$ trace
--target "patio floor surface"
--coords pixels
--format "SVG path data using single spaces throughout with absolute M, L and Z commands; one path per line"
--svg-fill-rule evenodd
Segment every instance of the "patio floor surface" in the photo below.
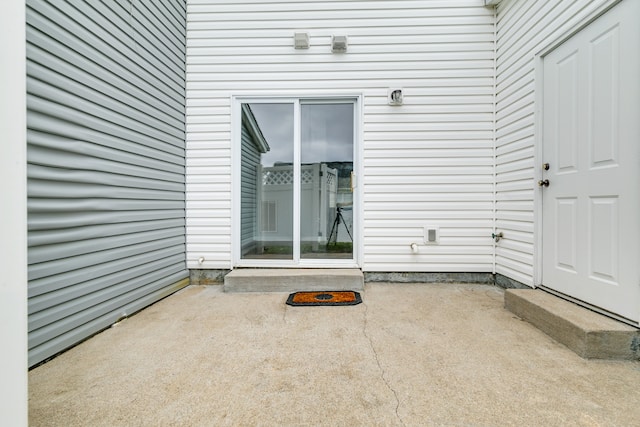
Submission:
M 287 307 L 287 293 L 224 293 L 221 286 L 189 286 L 29 372 L 29 421 L 32 426 L 504 426 L 638 425 L 640 417 L 640 362 L 585 360 L 503 308 L 503 291 L 488 285 L 382 284 L 366 284 L 361 305 L 341 307 Z

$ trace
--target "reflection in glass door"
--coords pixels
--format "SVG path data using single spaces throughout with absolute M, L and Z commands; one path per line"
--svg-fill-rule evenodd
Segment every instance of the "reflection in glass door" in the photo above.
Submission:
M 241 213 L 241 259 L 282 259 L 293 260 L 294 228 L 293 224 L 294 206 L 294 171 L 293 167 L 294 153 L 294 104 L 275 104 L 256 103 L 241 105 Z
M 352 101 L 313 101 L 296 100 L 289 102 L 250 102 L 241 104 L 240 222 L 241 260 L 276 260 L 294 265 L 312 263 L 316 260 L 353 260 L 354 221 L 353 198 L 354 120 L 356 104 Z
M 301 108 L 301 130 L 300 149 L 301 163 L 300 186 L 300 258 L 340 258 L 353 259 L 353 199 L 352 186 L 354 118 L 353 103 L 302 103 Z

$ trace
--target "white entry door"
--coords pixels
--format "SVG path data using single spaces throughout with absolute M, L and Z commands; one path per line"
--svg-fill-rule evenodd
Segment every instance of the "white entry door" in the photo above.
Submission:
M 543 58 L 543 164 L 543 178 L 538 184 L 542 193 L 543 262 L 542 285 L 637 323 L 640 317 L 640 0 L 624 0 Z

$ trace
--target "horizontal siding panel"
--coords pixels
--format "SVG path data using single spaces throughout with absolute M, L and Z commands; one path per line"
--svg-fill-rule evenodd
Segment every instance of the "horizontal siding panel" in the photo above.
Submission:
M 185 220 L 185 134 L 186 5 L 178 6 L 144 0 L 135 4 L 119 1 L 95 3 L 76 0 L 57 2 L 29 0 L 27 4 L 27 58 L 28 224 L 29 364 L 34 365 L 187 284 Z
M 205 233 L 194 236 L 193 243 L 198 244 L 198 243 L 205 244 L 209 242 L 215 245 L 231 245 L 231 239 L 228 233 Z
M 40 310 L 29 318 L 30 331 L 35 331 L 81 312 L 87 307 L 92 307 L 119 296 L 127 292 L 133 285 L 138 286 L 159 281 L 184 269 L 184 259 L 173 260 L 173 265 L 169 264 L 170 259 L 164 259 L 164 265 L 159 267 L 154 271 L 150 272 L 143 276 L 134 278 L 135 284 L 128 281 L 121 282 L 116 285 L 110 285 L 102 289 L 89 293 L 83 288 L 79 296 L 69 292 L 65 295 L 56 295 L 56 301 L 46 298 L 51 294 L 46 294 L 36 299 L 30 307 L 33 312 L 37 305 L 48 308 Z M 39 331 L 33 334 L 35 339 L 33 344 L 40 345 L 38 337 L 45 339 L 48 334 L 44 331 Z M 65 291 L 71 291 L 66 287 Z M 80 287 L 84 288 L 84 284 Z
M 136 82 L 143 81 L 148 90 L 162 100 L 170 104 L 180 103 L 182 95 L 180 91 L 151 71 L 158 62 L 154 60 L 153 63 L 143 63 L 151 57 L 141 58 L 140 62 L 131 61 L 130 57 L 139 57 L 138 53 L 134 50 L 120 42 L 119 46 L 124 49 L 124 53 L 120 52 L 78 23 L 59 11 L 55 6 L 49 5 L 41 1 L 34 0 L 29 2 L 29 12 L 27 16 L 28 33 L 36 34 L 42 32 L 52 39 L 58 41 L 67 48 L 71 47 L 87 58 L 99 64 L 104 64 L 106 69 L 110 69 L 115 71 L 122 70 L 124 75 L 135 74 L 137 77 L 132 77 Z M 109 40 L 109 35 L 104 30 L 100 30 L 100 35 Z M 171 75 L 173 71 L 161 65 Z M 178 78 L 174 83 L 179 86 L 180 82 Z M 30 32 L 30 27 L 36 28 Z M 96 31 L 97 26 L 91 28 Z
M 443 247 L 438 249 L 438 254 L 467 254 L 484 255 L 493 253 L 493 249 L 487 246 L 487 240 L 491 239 L 490 234 L 480 237 L 463 236 L 461 237 L 448 237 L 441 234 L 439 243 Z M 377 253 L 381 247 L 401 247 L 404 251 L 408 245 L 415 241 L 415 233 L 414 236 L 367 236 L 366 243 L 371 249 L 372 254 Z M 421 251 L 426 253 L 430 253 L 430 248 L 426 248 Z
M 108 212 L 101 210 L 94 212 L 86 212 L 78 211 L 71 213 L 65 212 L 54 214 L 46 210 L 40 213 L 34 212 L 29 212 L 29 236 L 33 232 L 40 230 L 49 231 L 86 226 L 90 226 L 108 224 L 125 224 L 130 222 L 149 221 L 184 217 L 184 206 L 180 209 L 129 211 L 118 211 L 116 210 Z
M 230 243 L 230 237 L 227 232 L 223 232 L 219 226 L 222 225 L 231 225 L 226 221 L 211 221 L 205 226 L 196 226 L 191 223 L 190 224 L 196 232 L 198 238 L 205 236 L 208 240 L 209 236 L 215 236 L 213 241 L 211 242 L 216 243 Z
M 483 220 L 493 220 L 493 211 L 488 209 L 484 210 L 475 210 L 470 209 L 466 210 L 458 210 L 449 212 L 436 210 L 427 212 L 419 210 L 407 210 L 402 213 L 403 222 L 415 220 L 420 220 L 429 221 L 429 225 L 434 225 L 436 220 L 438 225 L 450 220 L 455 220 L 478 221 L 479 224 Z M 365 212 L 364 216 L 365 222 L 384 220 L 394 221 L 397 225 L 399 216 L 398 209 L 393 210 L 391 209 L 384 210 L 380 208 L 375 212 Z M 393 223 L 389 226 L 393 229 Z
M 226 227 L 231 227 L 231 218 L 188 218 L 186 222 L 187 226 L 194 227 L 194 229 L 201 230 L 203 234 L 209 234 L 220 233 Z
M 384 129 L 379 131 L 370 131 L 366 132 L 365 145 L 369 142 L 382 141 L 397 143 L 401 141 L 425 141 L 425 147 L 428 141 L 443 141 L 452 140 L 457 141 L 463 139 L 473 141 L 477 143 L 481 140 L 491 140 L 493 133 L 492 131 L 433 131 L 425 130 L 418 132 L 394 132 Z
M 368 121 L 365 125 L 365 131 L 372 130 L 371 126 L 368 122 L 392 122 L 403 125 L 414 123 L 439 123 L 448 125 L 450 123 L 460 123 L 477 122 L 476 126 L 480 125 L 484 130 L 486 121 L 492 119 L 492 113 L 472 113 L 466 112 L 458 106 L 458 111 L 447 114 L 425 113 L 421 114 L 417 113 L 413 113 L 409 110 L 400 114 L 375 114 L 365 111 Z M 463 126 L 460 130 L 465 130 Z M 412 130 L 410 127 L 405 129 Z
M 368 155 L 373 156 L 378 151 L 387 153 L 397 151 L 406 150 L 442 150 L 458 152 L 470 149 L 471 150 L 483 149 L 486 150 L 493 150 L 492 139 L 461 139 L 457 140 L 429 139 L 425 138 L 421 140 L 397 140 L 395 144 L 396 150 L 390 149 L 388 140 L 370 139 L 365 142 Z M 368 136 L 376 135 L 376 133 L 371 132 L 367 132 Z
M 32 138 L 29 142 L 31 146 L 38 146 L 50 148 L 56 148 L 61 152 L 86 153 L 90 159 L 97 158 L 108 158 L 121 163 L 138 165 L 153 169 L 164 170 L 180 174 L 184 172 L 184 160 L 178 155 L 168 153 L 151 146 L 133 143 L 134 141 L 120 138 L 115 135 L 109 135 L 83 126 L 81 121 L 74 123 L 64 119 L 63 115 L 57 116 L 47 116 L 34 110 L 30 110 L 30 127 L 27 135 Z
M 460 210 L 475 211 L 483 209 L 492 209 L 486 205 L 493 203 L 493 199 L 489 196 L 483 194 L 475 195 L 468 193 L 455 193 L 451 194 L 443 193 L 437 193 L 433 195 L 422 195 L 418 198 L 407 193 L 402 193 L 396 196 L 392 190 L 386 193 L 382 193 L 365 197 L 365 203 L 367 208 L 377 208 L 389 211 L 413 210 L 418 211 L 422 210 L 435 211 Z M 399 206 L 394 210 L 393 205 Z M 461 203 L 460 199 L 467 199 Z
M 170 219 L 152 220 L 132 222 L 130 221 L 116 224 L 102 223 L 98 225 L 73 228 L 67 227 L 63 230 L 47 229 L 43 231 L 31 230 L 28 236 L 29 245 L 32 247 L 69 242 L 84 240 L 100 237 L 116 236 L 159 229 L 167 229 L 184 226 L 184 221 L 180 218 Z
M 440 199 L 441 195 L 438 193 L 456 193 L 452 196 L 456 199 L 467 196 L 467 200 L 485 200 L 486 196 L 482 193 L 490 192 L 492 184 L 479 185 L 474 183 L 459 184 L 455 185 L 439 184 L 417 184 L 413 182 L 400 185 L 388 183 L 389 184 L 373 185 L 369 183 L 365 183 L 369 192 L 385 195 L 385 194 L 404 193 L 414 194 L 422 190 L 429 193 L 433 193 L 433 197 Z M 390 198 L 388 201 L 392 201 Z
M 503 230 L 510 230 L 519 231 L 524 233 L 528 235 L 532 234 L 534 230 L 533 224 L 529 222 L 525 221 L 512 220 L 503 218 L 499 218 L 496 222 L 496 228 Z
M 421 158 L 406 158 L 397 161 L 398 164 L 394 164 L 388 161 L 388 159 L 376 158 L 369 158 L 367 157 L 364 162 L 365 167 L 370 168 L 387 168 L 396 167 L 400 168 L 407 167 L 439 167 L 456 166 L 461 163 L 460 159 L 456 158 L 445 158 L 439 157 L 433 158 L 429 157 Z M 488 157 L 464 157 L 462 163 L 468 164 L 470 166 L 493 166 L 493 159 Z
M 27 202 L 29 213 L 44 214 L 49 213 L 53 216 L 71 211 L 92 211 L 96 212 L 125 211 L 137 210 L 142 211 L 167 210 L 184 209 L 185 204 L 183 200 L 150 200 L 118 199 L 89 198 L 75 199 L 70 198 L 64 199 L 36 198 L 31 198 Z
M 383 35 L 367 34 L 360 34 L 354 39 L 353 44 L 359 46 L 378 46 L 417 45 L 422 49 L 429 49 L 441 51 L 452 51 L 459 50 L 463 51 L 472 50 L 476 47 L 483 47 L 488 43 L 493 44 L 494 37 L 491 32 L 464 34 L 444 34 L 436 35 L 414 34 L 387 34 Z M 235 37 L 228 37 L 226 32 L 220 31 L 217 38 L 191 38 L 188 42 L 188 47 L 194 49 L 194 55 L 203 55 L 202 48 L 214 48 L 219 47 L 219 38 L 225 38 L 224 47 L 246 47 L 246 38 L 253 38 L 252 45 L 263 47 L 278 47 L 291 46 L 291 36 L 282 32 L 275 32 L 268 36 L 260 37 L 246 37 L 239 34 Z M 330 46 L 330 39 L 325 35 L 321 37 L 314 37 L 312 46 Z M 446 49 L 446 46 L 451 46 L 451 49 Z
M 146 277 L 164 269 L 175 271 L 176 266 L 180 264 L 183 259 L 181 255 L 174 255 L 164 258 L 152 260 L 146 264 L 143 270 L 132 268 L 120 270 L 114 273 L 78 282 L 70 281 L 67 286 L 55 292 L 43 292 L 33 293 L 29 301 L 29 310 L 37 316 L 41 310 L 46 310 L 51 307 L 55 307 L 69 302 L 77 298 L 102 290 L 107 289 L 114 283 L 123 283 L 129 280 L 137 278 L 141 276 Z M 166 274 L 160 274 L 161 277 Z
M 534 219 L 533 211 L 526 211 L 508 210 L 505 204 L 498 213 L 498 221 L 504 220 L 517 221 L 523 222 L 529 224 L 533 230 L 533 217 Z
M 262 11 L 303 11 L 332 10 L 336 11 L 345 10 L 359 10 L 360 0 L 351 1 L 339 0 L 330 0 L 319 2 L 316 0 L 293 0 L 263 1 L 258 0 L 241 2 L 241 3 L 231 1 L 191 0 L 189 2 L 189 9 L 192 13 L 223 12 L 234 12 L 245 10 L 249 7 L 259 5 Z M 416 9 L 416 4 L 415 0 L 398 0 L 393 2 L 368 3 L 368 8 L 372 10 Z M 427 3 L 423 2 L 420 6 L 426 9 L 432 8 L 455 7 L 467 7 L 470 3 L 466 0 L 431 0 Z
M 28 189 L 34 198 L 86 198 L 98 194 L 105 198 L 164 200 L 185 200 L 179 193 L 183 190 L 184 184 L 168 183 L 173 185 L 163 185 L 157 181 L 149 180 L 143 178 L 123 177 L 107 173 L 91 172 L 53 172 L 42 167 L 29 167 L 33 177 L 28 183 Z M 108 185 L 102 184 L 110 179 L 114 181 Z M 127 186 L 127 180 L 132 184 Z M 142 195 L 140 190 L 145 190 Z M 173 189 L 169 187 L 177 187 Z
M 67 59 L 63 59 L 50 53 L 51 47 L 46 50 L 29 44 L 28 54 L 38 58 L 38 63 L 32 61 L 28 66 L 28 71 L 35 73 L 43 73 L 45 68 L 50 68 L 54 65 L 59 74 L 48 77 L 47 83 L 77 94 L 81 92 L 85 94 L 84 98 L 90 100 L 96 97 L 101 97 L 106 106 L 115 106 L 119 107 L 121 102 L 125 101 L 131 107 L 127 109 L 131 116 L 136 116 L 148 122 L 153 122 L 159 129 L 167 129 L 178 136 L 182 136 L 182 117 L 174 111 L 164 106 L 158 106 L 155 97 L 141 95 L 137 96 L 133 85 L 128 85 L 122 80 L 118 82 L 122 87 L 115 87 L 112 82 L 108 82 L 97 78 L 96 72 L 89 68 L 83 71 L 68 61 L 81 61 L 82 57 L 78 55 Z
M 153 148 L 158 149 L 179 157 L 183 151 L 179 148 L 180 140 L 171 136 L 167 136 L 164 142 L 154 139 L 153 135 L 148 135 L 144 134 L 145 128 L 141 125 L 139 126 L 131 122 L 132 129 L 135 133 L 131 134 L 129 130 L 113 125 L 118 122 L 118 117 L 98 108 L 89 108 L 95 114 L 89 114 L 85 111 L 77 110 L 76 106 L 86 105 L 87 104 L 79 100 L 77 105 L 74 102 L 73 96 L 69 95 L 58 100 L 67 104 L 62 104 L 42 98 L 35 97 L 28 90 L 27 101 L 34 111 L 50 114 L 57 118 L 88 127 L 93 130 L 121 139 L 133 139 L 137 142 Z M 108 121 L 104 119 L 108 117 L 116 121 Z M 27 78 L 28 84 L 35 80 Z M 100 115 L 105 112 L 105 117 Z M 74 107 L 66 106 L 68 105 L 74 105 Z
M 426 27 L 442 25 L 443 16 L 407 17 L 381 13 L 379 17 L 361 18 L 354 16 L 350 18 L 334 12 L 332 16 L 327 15 L 324 19 L 316 19 L 299 16 L 289 22 L 285 19 L 262 19 L 263 12 L 257 13 L 246 12 L 242 14 L 248 19 L 231 19 L 225 14 L 206 14 L 190 13 L 187 29 L 192 31 L 203 30 L 209 30 L 211 26 L 210 20 L 215 20 L 217 30 L 234 30 L 245 29 L 249 30 L 270 29 L 288 29 L 293 27 L 311 30 L 328 27 L 338 29 L 349 29 L 354 27 L 379 28 L 394 28 L 399 26 L 410 27 Z M 487 17 L 480 15 L 475 16 L 446 16 L 447 26 L 487 26 Z M 366 9 L 355 12 L 360 13 Z
M 363 268 L 365 271 L 376 272 L 391 272 L 395 271 L 404 272 L 433 272 L 437 273 L 448 272 L 487 272 L 486 264 L 491 262 L 492 257 L 487 257 L 483 259 L 478 259 L 471 257 L 442 258 L 425 257 L 410 263 L 401 264 L 402 256 L 387 258 L 383 256 L 371 256 Z
M 416 258 L 422 262 L 428 263 L 439 262 L 450 262 L 456 259 L 461 260 L 465 259 L 471 262 L 478 262 L 484 257 L 490 259 L 493 257 L 493 250 L 490 248 L 483 250 L 481 245 L 466 246 L 458 245 L 446 245 L 437 249 L 437 254 L 425 246 L 421 247 L 418 254 L 411 254 Z M 408 253 L 411 253 L 410 240 L 405 238 L 406 242 L 396 242 L 393 246 L 384 241 L 380 242 L 375 240 L 371 243 L 365 239 L 365 244 L 369 251 L 371 258 L 375 258 L 380 255 L 387 255 L 391 258 L 384 261 L 388 262 L 395 257 L 401 257 Z
M 90 144 L 78 144 L 75 148 L 68 146 L 63 150 L 57 150 L 52 147 L 61 139 L 49 142 L 48 146 L 41 144 L 38 150 L 31 155 L 30 162 L 33 166 L 32 173 L 37 168 L 41 168 L 47 179 L 53 179 L 64 176 L 64 171 L 56 170 L 56 168 L 67 168 L 70 162 L 79 166 L 101 173 L 108 173 L 111 177 L 124 176 L 141 179 L 145 179 L 145 184 L 152 188 L 159 188 L 179 190 L 183 189 L 184 175 L 184 167 L 181 165 L 176 168 L 167 167 L 163 170 L 159 169 L 163 162 L 149 161 L 146 166 L 141 165 L 146 159 L 136 156 L 128 155 L 118 156 L 118 152 L 114 150 L 94 150 L 94 155 L 88 159 L 86 155 L 92 148 Z M 36 135 L 33 131 L 28 134 L 34 142 L 39 139 L 42 134 Z M 113 157 L 119 157 L 128 162 L 114 160 Z M 75 172 L 81 173 L 82 169 Z M 50 139 L 46 136 L 42 139 Z M 176 172 L 169 170 L 174 168 Z
M 521 143 L 523 141 L 532 141 L 533 125 L 532 125 L 507 135 L 503 135 L 500 139 L 500 145 L 496 146 L 498 150 L 511 144 L 517 143 Z M 523 145 L 526 146 L 526 144 Z
M 164 278 L 160 281 L 141 286 L 132 291 L 115 298 L 100 306 L 98 310 L 84 311 L 55 323 L 68 331 L 51 339 L 44 341 L 46 337 L 50 336 L 55 333 L 57 328 L 41 328 L 30 333 L 33 342 L 42 343 L 32 347 L 30 351 L 30 361 L 41 361 L 63 349 L 71 346 L 103 329 L 105 324 L 111 325 L 123 317 L 136 312 L 158 300 L 163 298 L 179 289 L 178 281 L 184 280 L 184 273 L 180 272 Z
M 179 237 L 183 237 L 184 233 L 182 232 L 180 227 L 172 227 L 172 228 L 139 232 L 135 232 L 106 237 L 99 237 L 75 241 L 59 242 L 55 244 L 33 246 L 30 252 L 30 262 L 34 267 L 34 271 L 36 264 L 49 262 L 53 260 L 62 259 L 68 260 L 70 266 L 74 264 L 70 260 L 71 257 L 100 251 L 104 253 L 105 259 L 118 256 L 116 254 L 106 253 L 105 251 L 122 248 L 126 248 L 135 244 L 147 242 L 154 242 L 163 240 L 169 245 L 168 239 Z
M 107 260 L 121 260 L 140 253 L 157 250 L 170 247 L 179 248 L 184 244 L 184 236 L 179 235 L 174 237 L 164 238 L 160 234 L 158 239 L 151 240 L 146 242 L 132 244 L 125 246 L 77 255 L 71 255 L 65 258 L 50 256 L 51 260 L 41 263 L 34 262 L 29 264 L 28 273 L 29 280 L 33 280 L 65 272 L 70 270 L 81 269 L 94 266 L 101 264 Z M 42 258 L 41 253 L 35 253 L 40 257 L 36 259 Z
M 410 121 L 417 119 L 442 119 L 446 121 L 451 121 L 457 115 L 467 115 L 480 117 L 486 121 L 486 114 L 493 113 L 491 107 L 484 103 L 477 103 L 471 102 L 467 103 L 451 100 L 449 103 L 443 103 L 427 105 L 411 105 L 405 104 L 402 111 L 389 111 L 386 105 L 386 100 L 384 104 L 376 105 L 369 104 L 364 112 L 367 117 L 385 120 L 391 119 L 406 120 Z
M 517 139 L 512 141 L 506 141 L 506 137 L 502 139 L 502 145 L 496 147 L 496 156 L 502 156 L 513 152 L 517 152 L 522 150 L 526 150 L 532 146 L 533 142 L 533 138 L 529 135 L 530 136 L 521 139 Z
M 502 173 L 496 174 L 496 185 L 499 187 L 503 186 L 516 185 L 522 185 L 523 182 L 531 183 L 531 172 L 529 168 L 524 169 L 517 169 L 513 171 Z M 515 188 L 505 187 L 506 190 Z M 501 191 L 500 187 L 498 191 Z
M 427 168 L 419 165 L 413 166 L 396 167 L 393 171 L 386 167 L 370 168 L 370 172 L 363 178 L 366 183 L 369 176 L 374 177 L 409 177 L 404 179 L 410 179 L 410 177 L 422 174 L 423 178 L 431 176 L 444 176 L 442 177 L 453 176 L 452 180 L 458 179 L 458 175 L 471 177 L 480 176 L 489 173 L 494 170 L 492 166 L 472 166 L 462 171 L 458 171 L 455 166 L 445 167 L 447 166 L 430 166 Z
M 509 197 L 517 192 L 521 192 L 524 190 L 531 190 L 534 186 L 534 182 L 530 179 L 526 179 L 528 180 L 503 182 L 496 184 L 496 191 L 501 194 L 506 194 L 510 195 Z M 533 197 L 533 192 L 529 192 L 529 197 Z M 530 172 L 526 171 L 527 175 Z
M 463 78 L 438 78 L 422 79 L 418 77 L 410 76 L 406 73 L 398 73 L 407 77 L 395 79 L 410 92 L 411 87 L 418 86 L 439 88 L 442 92 L 443 88 L 459 88 L 459 93 L 465 93 L 469 87 L 487 85 L 492 85 L 493 78 L 477 78 L 473 77 Z M 219 90 L 228 96 L 233 92 L 243 95 L 248 95 L 252 92 L 256 93 L 264 89 L 265 83 L 260 80 L 234 81 L 231 73 L 219 80 L 207 81 L 189 81 L 188 90 Z M 321 75 L 322 79 L 316 82 L 317 86 L 334 93 L 338 90 L 354 90 L 355 86 L 360 90 L 374 89 L 378 87 L 389 86 L 389 80 L 383 77 L 362 81 L 359 72 L 354 72 L 349 75 L 344 75 L 342 80 L 333 80 L 329 74 Z M 308 89 L 310 82 L 305 80 L 294 80 L 290 74 L 288 80 L 281 75 L 274 75 L 274 79 L 269 82 L 268 86 L 271 91 L 296 91 L 303 92 Z M 362 87 L 363 83 L 367 86 Z
M 389 224 L 384 225 L 380 224 L 378 229 L 370 225 L 366 230 L 370 242 L 374 242 L 373 238 L 378 238 L 382 237 L 387 238 L 400 238 L 421 236 L 423 232 L 422 224 L 412 227 L 404 223 L 404 227 L 391 230 L 388 229 Z M 456 241 L 450 238 L 475 238 L 480 237 L 487 238 L 491 233 L 491 224 L 489 221 L 485 229 L 479 228 L 462 228 L 459 223 L 456 223 L 456 228 L 448 228 L 440 227 L 440 234 L 441 238 L 449 238 L 448 244 Z
M 166 259 L 176 255 L 175 247 L 167 247 L 142 253 L 123 259 L 108 260 L 95 265 L 92 269 L 93 275 L 89 278 L 84 270 L 69 270 L 54 276 L 45 276 L 41 279 L 34 279 L 30 281 L 29 292 L 29 298 L 46 293 L 54 293 L 54 291 L 62 291 L 71 286 L 84 283 L 95 278 L 103 278 L 108 282 L 103 286 L 108 286 L 109 283 L 114 283 L 123 277 L 135 277 L 143 271 L 147 271 L 148 265 L 160 259 Z
M 366 20 L 375 19 L 384 19 L 392 15 L 394 19 L 399 20 L 385 25 L 402 25 L 406 21 L 399 21 L 404 18 L 412 20 L 422 18 L 428 19 L 449 17 L 459 19 L 466 17 L 481 16 L 479 23 L 485 23 L 484 17 L 486 13 L 478 8 L 448 8 L 443 5 L 439 7 L 396 7 L 390 8 L 358 7 L 353 3 L 340 7 L 332 7 L 336 4 L 326 4 L 325 7 L 305 8 L 300 6 L 286 9 L 281 7 L 276 10 L 266 7 L 261 7 L 259 12 L 251 12 L 244 8 L 239 7 L 232 11 L 210 7 L 208 11 L 195 5 L 191 11 L 193 16 L 189 23 L 216 20 L 233 21 L 243 23 L 271 21 L 278 22 L 303 19 L 308 18 L 319 24 L 325 20 L 345 20 L 352 26 L 357 25 Z M 375 27 L 380 27 L 383 25 L 371 25 Z
M 353 56 L 333 64 L 341 70 L 348 66 L 360 65 L 366 63 L 378 70 L 387 70 L 392 69 L 390 61 L 381 64 L 379 57 L 376 62 L 375 55 L 383 55 L 385 59 L 417 65 L 417 63 L 434 62 L 434 72 L 447 68 L 458 69 L 465 65 L 470 69 L 482 70 L 493 68 L 488 65 L 492 60 L 492 56 L 486 53 L 492 44 L 464 44 L 452 45 L 431 43 L 422 45 L 406 44 L 388 45 L 382 52 L 379 45 L 358 45 L 356 37 L 350 37 L 349 49 Z M 244 54 L 249 53 L 237 47 L 192 47 L 194 57 L 189 60 L 189 67 L 193 69 L 196 77 L 203 78 L 198 74 L 205 74 L 206 70 L 202 65 L 211 64 L 211 56 L 223 56 L 221 73 L 230 72 L 229 65 L 234 64 L 259 63 L 261 67 L 255 71 L 262 74 L 265 69 L 284 64 L 290 64 L 294 62 L 294 58 L 286 54 L 291 50 L 291 40 L 287 45 L 271 47 L 272 55 L 267 56 L 262 52 L 255 52 L 251 59 L 244 58 Z M 318 45 L 315 50 L 310 50 L 307 57 L 300 58 L 300 68 L 296 67 L 296 71 L 286 70 L 290 72 L 307 72 L 326 63 L 322 59 L 331 48 L 331 37 L 326 37 L 324 49 L 320 50 Z

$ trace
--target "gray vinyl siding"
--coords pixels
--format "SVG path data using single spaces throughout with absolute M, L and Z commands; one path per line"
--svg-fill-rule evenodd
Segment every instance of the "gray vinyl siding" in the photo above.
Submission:
M 256 222 L 257 209 L 256 208 L 258 187 L 257 186 L 257 169 L 260 162 L 260 152 L 253 140 L 244 120 L 243 119 L 242 130 L 242 164 L 241 213 L 242 247 L 255 241 L 257 220 Z
M 90 2 L 75 0 L 50 2 L 27 0 L 27 71 L 29 343 L 29 364 L 34 365 L 183 286 L 188 275 L 185 262 L 185 79 L 186 1 L 126 1 Z
M 518 0 L 504 0 L 497 6 L 496 40 L 496 229 L 504 233 L 504 237 L 496 246 L 496 272 L 528 285 L 535 285 L 535 240 L 534 232 L 536 191 L 540 191 L 536 184 L 536 171 L 542 166 L 535 164 L 536 147 L 541 142 L 535 140 L 535 105 L 537 85 L 535 77 L 535 55 L 542 49 L 576 27 L 580 22 L 605 6 L 613 4 L 612 0 L 564 0 L 560 1 Z

